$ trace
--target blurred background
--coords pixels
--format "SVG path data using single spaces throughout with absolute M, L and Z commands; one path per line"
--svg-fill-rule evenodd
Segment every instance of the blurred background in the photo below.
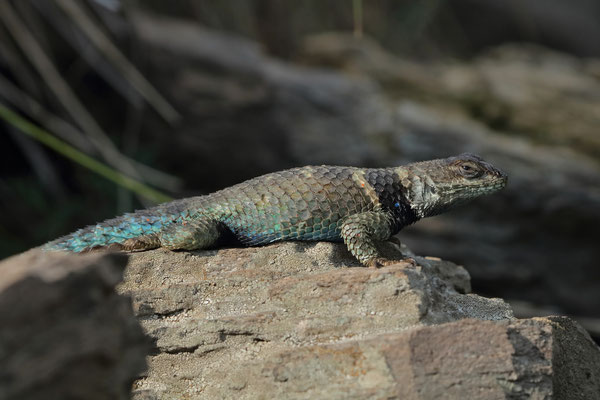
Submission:
M 474 151 L 510 174 L 508 189 L 448 214 L 425 220 L 398 235 L 416 253 L 444 258 L 462 264 L 470 271 L 475 293 L 507 299 L 520 317 L 567 313 L 582 323 L 598 341 L 600 331 L 600 2 L 593 0 L 418 0 L 308 0 L 297 2 L 278 0 L 216 1 L 52 0 L 0 1 L 0 259 L 95 222 L 173 198 L 204 194 L 266 172 L 308 164 L 334 164 L 379 167 Z

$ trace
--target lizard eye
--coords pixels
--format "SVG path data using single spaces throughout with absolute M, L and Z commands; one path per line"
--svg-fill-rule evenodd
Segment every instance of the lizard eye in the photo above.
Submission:
M 460 167 L 460 172 L 464 177 L 469 178 L 469 179 L 478 177 L 482 175 L 482 171 L 479 170 L 472 165 L 468 164 L 461 164 Z

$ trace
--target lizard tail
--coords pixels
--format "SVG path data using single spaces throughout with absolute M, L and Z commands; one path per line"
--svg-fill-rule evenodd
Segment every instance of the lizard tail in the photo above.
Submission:
M 121 250 L 144 250 L 159 247 L 160 243 L 156 234 L 178 220 L 183 216 L 179 214 L 147 213 L 147 210 L 124 215 L 120 217 L 112 219 L 81 229 L 43 245 L 42 249 L 48 251 L 56 251 L 83 252 L 103 248 L 112 248 Z

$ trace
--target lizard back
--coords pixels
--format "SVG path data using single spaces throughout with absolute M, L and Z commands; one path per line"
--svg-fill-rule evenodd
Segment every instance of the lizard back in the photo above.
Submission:
M 202 199 L 203 209 L 227 226 L 241 242 L 247 245 L 259 245 L 281 240 L 317 240 L 340 241 L 340 221 L 347 216 L 388 206 L 379 200 L 386 199 L 392 206 L 398 202 L 392 191 L 400 192 L 398 177 L 390 170 L 332 166 L 309 166 L 272 173 L 255 178 L 214 193 Z

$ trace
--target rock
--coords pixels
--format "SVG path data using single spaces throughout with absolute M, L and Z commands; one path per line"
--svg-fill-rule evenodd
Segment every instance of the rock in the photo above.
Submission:
M 376 270 L 359 266 L 342 244 L 324 243 L 283 243 L 257 248 L 231 248 L 192 252 L 151 251 L 131 254 L 123 282 L 118 285 L 126 256 L 108 253 L 83 256 L 30 252 L 2 263 L 3 279 L 0 283 L 0 397 L 25 399 L 50 398 L 128 399 L 129 385 L 135 376 L 133 399 L 202 398 L 391 398 L 416 399 L 453 398 L 485 399 L 494 398 L 592 398 L 600 389 L 600 349 L 576 323 L 564 317 L 514 320 L 510 307 L 500 299 L 488 299 L 470 293 L 470 280 L 465 268 L 433 257 L 417 257 L 403 246 L 402 253 L 415 258 L 417 265 L 403 262 Z M 154 340 L 154 349 L 148 359 L 149 370 L 140 376 L 149 344 L 132 316 L 130 300 L 123 293 L 133 298 L 133 310 L 146 333 Z M 388 257 L 401 258 L 397 245 L 388 242 L 381 247 Z
M 358 76 L 362 78 L 367 77 L 379 82 L 381 88 L 386 94 L 395 98 L 412 98 L 435 103 L 436 99 L 448 100 L 445 93 L 441 93 L 439 72 L 432 66 L 405 59 L 388 52 L 379 44 L 368 37 L 357 38 L 350 33 L 336 32 L 328 32 L 311 35 L 306 37 L 297 57 L 298 62 L 315 67 L 325 67 L 340 70 L 353 77 Z
M 594 62 L 580 60 L 574 57 L 539 47 L 507 45 L 495 49 L 481 56 L 471 65 L 459 64 L 448 67 L 441 78 L 442 87 L 452 96 L 459 98 L 471 114 L 495 129 L 518 132 L 528 136 L 538 142 L 564 145 L 600 160 L 600 135 L 596 134 L 600 120 L 600 82 L 593 72 Z
M 115 287 L 120 280 L 128 257 L 116 254 L 98 254 L 83 256 L 44 253 L 33 251 L 3 261 L 0 265 L 2 275 L 0 282 L 0 386 L 0 399 L 55 399 L 74 398 L 97 399 L 129 399 L 131 381 L 145 369 L 145 356 L 150 346 L 132 312 L 130 299 L 115 293 Z
M 451 398 L 503 398 L 503 393 L 512 398 L 546 398 L 565 393 L 582 396 L 600 389 L 600 350 L 577 324 L 565 318 L 514 320 L 509 306 L 500 299 L 488 299 L 470 293 L 469 275 L 462 267 L 436 258 L 415 256 L 405 247 L 402 252 L 417 259 L 417 267 L 402 263 L 378 269 L 360 267 L 341 244 L 321 243 L 282 243 L 259 248 L 233 248 L 194 252 L 172 252 L 159 250 L 133 254 L 119 291 L 132 297 L 135 311 L 147 333 L 155 340 L 156 350 L 149 360 L 149 372 L 134 384 L 134 398 L 390 398 L 438 398 L 444 393 Z M 391 257 L 400 257 L 396 246 L 388 243 L 384 249 Z
M 396 98 L 417 100 L 444 110 L 455 110 L 484 123 L 495 130 L 512 132 L 532 138 L 536 142 L 563 146 L 575 149 L 600 160 L 600 136 L 596 133 L 600 120 L 600 81 L 598 77 L 598 59 L 582 60 L 572 56 L 533 45 L 506 45 L 494 48 L 468 63 L 451 62 L 447 61 L 417 62 L 392 55 L 368 38 L 358 40 L 351 35 L 342 33 L 325 33 L 307 37 L 300 60 L 312 65 L 333 67 L 343 70 L 355 76 L 369 77 L 378 81 L 385 92 Z
M 233 364 L 229 398 L 234 397 L 236 390 L 242 398 L 318 398 L 339 399 L 386 398 L 415 399 L 487 399 L 498 398 L 533 399 L 554 398 L 558 399 L 581 398 L 594 398 L 600 386 L 598 370 L 600 363 L 600 353 L 596 345 L 567 318 L 541 318 L 536 320 L 494 322 L 469 320 L 416 328 L 409 331 L 377 335 L 369 338 L 295 348 L 271 353 L 265 359 L 246 361 Z M 580 354 L 590 350 L 585 360 L 576 362 L 574 370 L 565 367 L 564 357 L 572 358 L 571 353 Z M 224 392 L 214 387 L 206 389 L 207 398 L 222 396 Z M 565 347 L 562 339 L 565 330 L 569 332 L 569 344 Z M 220 374 L 216 371 L 208 375 L 216 377 Z
M 263 395 L 267 398 L 319 398 L 342 399 L 352 398 L 451 399 L 530 398 L 593 398 L 600 383 L 597 371 L 599 363 L 598 350 L 586 334 L 577 331 L 567 319 L 544 319 L 495 322 L 465 320 L 436 326 L 420 327 L 409 331 L 379 335 L 366 339 L 351 340 L 338 343 L 308 346 L 270 354 L 264 359 L 234 364 L 230 389 L 239 392 L 242 398 L 255 398 Z M 592 350 L 593 356 L 573 372 L 565 369 L 561 358 L 571 351 L 586 351 L 582 349 Z M 570 348 L 560 348 L 559 332 L 566 328 L 576 332 Z M 220 397 L 222 392 L 209 386 L 205 395 Z

